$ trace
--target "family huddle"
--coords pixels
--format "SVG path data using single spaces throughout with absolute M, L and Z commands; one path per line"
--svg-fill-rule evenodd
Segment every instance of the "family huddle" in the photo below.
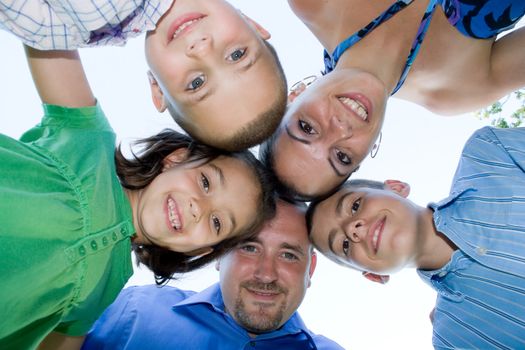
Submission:
M 360 165 L 379 151 L 390 96 L 409 101 L 437 114 L 451 116 L 476 111 L 525 86 L 525 28 L 516 25 L 525 14 L 525 0 L 289 0 L 287 5 L 325 49 L 318 53 L 324 72 L 290 85 L 279 58 L 286 54 L 272 47 L 269 30 L 225 0 L 0 0 L 0 28 L 18 38 L 24 47 L 27 64 L 43 108 L 41 120 L 18 139 L 0 133 L 0 311 L 0 349 L 343 349 L 334 341 L 310 330 L 297 312 L 309 286 L 320 254 L 374 282 L 387 283 L 391 274 L 410 267 L 438 294 L 431 317 L 432 335 L 427 342 L 437 349 L 525 349 L 525 128 L 482 127 L 466 139 L 447 198 L 430 198 L 424 207 L 408 199 L 410 184 L 390 178 L 387 167 L 378 175 L 384 182 L 359 177 Z M 84 68 L 78 51 L 96 51 L 98 46 L 122 45 L 143 39 L 150 96 L 156 110 L 170 114 L 180 131 L 169 128 L 135 142 L 128 153 L 122 148 Z M 208 265 L 216 266 L 220 281 L 199 292 L 180 289 L 167 282 Z M 123 287 L 133 273 L 133 259 L 153 272 L 155 285 Z M 129 123 L 144 116 L 128 115 Z

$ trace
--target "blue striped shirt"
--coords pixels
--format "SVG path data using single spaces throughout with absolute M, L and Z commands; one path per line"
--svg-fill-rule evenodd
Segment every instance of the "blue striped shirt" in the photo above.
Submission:
M 0 0 L 0 28 L 10 31 L 22 40 L 26 45 L 43 50 L 59 49 L 64 50 L 70 50 L 82 47 L 108 45 L 124 45 L 127 39 L 139 35 L 145 31 L 154 29 L 158 20 L 169 8 L 174 0 L 30 0 Z
M 429 205 L 434 211 L 434 220 L 437 230 L 447 236 L 459 248 L 454 253 L 449 263 L 440 269 L 432 271 L 418 271 L 421 277 L 438 292 L 433 324 L 433 344 L 436 349 L 525 349 L 525 128 L 501 129 L 486 127 L 475 132 L 465 146 L 454 178 L 450 196 L 441 202 Z

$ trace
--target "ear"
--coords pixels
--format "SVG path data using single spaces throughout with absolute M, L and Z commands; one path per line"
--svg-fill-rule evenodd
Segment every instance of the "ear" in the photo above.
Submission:
M 153 75 L 151 71 L 148 71 L 147 73 L 151 91 L 152 96 L 152 100 L 155 107 L 161 113 L 165 111 L 167 107 L 167 104 L 165 100 L 163 92 L 156 79 Z
M 185 253 L 186 255 L 191 256 L 195 258 L 199 258 L 206 255 L 211 254 L 209 253 L 213 252 L 213 248 L 211 247 L 203 247 Z
M 258 23 L 249 17 L 241 13 L 242 16 L 255 28 L 257 32 L 261 37 L 261 38 L 265 40 L 269 40 L 271 36 L 271 34 L 263 27 Z
M 306 85 L 303 83 L 299 83 L 298 85 L 293 88 L 294 89 L 290 91 L 288 95 L 288 99 L 287 101 L 288 103 L 292 103 L 300 94 L 306 90 Z
M 173 167 L 174 166 L 178 165 L 186 160 L 188 156 L 188 150 L 186 147 L 182 147 L 174 151 L 164 158 L 163 163 L 163 168 L 162 170 L 164 171 Z
M 407 198 L 410 193 L 410 185 L 404 182 L 397 180 L 386 180 L 385 179 L 384 184 L 385 189 L 390 190 L 396 193 L 405 198 Z
M 380 275 L 369 272 L 363 271 L 362 274 L 364 277 L 373 282 L 379 283 L 382 284 L 386 284 L 389 280 L 390 276 L 388 275 Z
M 311 258 L 309 270 L 308 272 L 309 276 L 308 287 L 310 287 L 311 283 L 311 279 L 315 270 L 317 262 L 317 255 L 315 251 L 313 251 L 311 255 Z

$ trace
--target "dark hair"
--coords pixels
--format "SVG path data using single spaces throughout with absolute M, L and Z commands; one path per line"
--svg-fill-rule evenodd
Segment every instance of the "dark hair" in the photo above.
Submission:
M 271 135 L 275 131 L 283 117 L 286 108 L 287 100 L 287 80 L 277 53 L 275 49 L 270 43 L 265 40 L 264 42 L 274 60 L 276 69 L 279 76 L 279 83 L 275 88 L 278 93 L 277 98 L 269 108 L 264 111 L 254 120 L 243 127 L 230 137 L 226 138 L 215 138 L 212 140 L 203 140 L 199 135 L 198 129 L 191 125 L 172 107 L 169 108 L 170 113 L 179 125 L 194 138 L 200 141 L 228 151 L 236 151 L 243 150 L 261 143 Z
M 359 169 L 359 167 L 353 170 L 353 172 L 348 174 L 341 182 L 332 189 L 323 193 L 313 194 L 304 193 L 292 183 L 285 181 L 278 176 L 275 169 L 274 144 L 279 132 L 277 131 L 259 146 L 259 158 L 265 167 L 268 169 L 272 176 L 272 178 L 276 192 L 282 197 L 294 201 L 301 201 L 306 202 L 326 198 L 337 191 L 351 175 Z
M 203 256 L 193 257 L 179 252 L 175 252 L 159 246 L 133 244 L 133 249 L 137 257 L 138 262 L 147 266 L 154 272 L 156 284 L 162 284 L 173 278 L 174 273 L 185 273 L 202 267 L 231 249 L 240 241 L 254 235 L 263 223 L 275 214 L 275 201 L 272 183 L 266 170 L 250 151 L 234 152 L 223 151 L 194 141 L 191 137 L 170 129 L 166 129 L 155 135 L 135 142 L 140 148 L 138 154 L 132 150 L 132 155 L 129 159 L 124 156 L 119 145 L 115 153 L 116 171 L 122 185 L 125 189 L 136 190 L 144 188 L 150 184 L 163 170 L 163 160 L 174 151 L 181 148 L 188 148 L 188 156 L 184 163 L 201 161 L 206 163 L 220 156 L 228 156 L 239 160 L 247 165 L 260 185 L 261 193 L 256 200 L 257 206 L 256 214 L 248 226 L 241 228 L 241 234 L 234 235 L 214 245 L 211 253 Z
M 348 181 L 347 181 L 340 185 L 337 190 L 346 189 L 351 187 L 354 188 L 363 188 L 380 189 L 384 189 L 385 187 L 384 183 L 380 181 L 375 180 L 363 179 L 353 179 Z M 311 232 L 312 222 L 313 216 L 318 205 L 330 196 L 316 199 L 311 201 L 306 212 L 306 223 L 309 236 Z M 334 194 L 335 192 L 331 193 Z

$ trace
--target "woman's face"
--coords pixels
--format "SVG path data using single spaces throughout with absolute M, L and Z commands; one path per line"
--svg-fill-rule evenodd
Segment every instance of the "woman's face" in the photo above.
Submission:
M 313 196 L 325 193 L 339 184 L 353 172 L 370 151 L 380 131 L 384 118 L 384 113 L 388 96 L 384 86 L 374 75 L 355 69 L 341 69 L 333 72 L 317 80 L 291 103 L 280 127 L 273 148 L 275 170 L 279 178 L 288 184 L 292 184 L 301 193 Z
M 258 214 L 256 200 L 261 196 L 261 188 L 252 171 L 243 161 L 230 157 L 222 156 L 205 164 L 187 163 L 178 163 L 185 157 L 178 154 L 185 151 L 177 150 L 165 160 L 165 169 L 147 187 L 138 192 L 133 210 L 135 226 L 137 230 L 138 242 L 146 244 L 154 244 L 178 252 L 189 253 L 212 246 L 227 238 L 241 233 Z

